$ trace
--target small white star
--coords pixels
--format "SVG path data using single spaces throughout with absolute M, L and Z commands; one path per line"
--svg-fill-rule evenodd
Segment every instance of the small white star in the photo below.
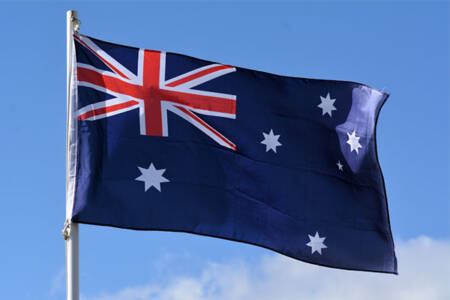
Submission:
M 340 161 L 340 159 L 337 163 L 338 169 L 341 171 L 343 171 L 343 165 Z
M 359 152 L 359 148 L 362 148 L 361 144 L 359 142 L 360 137 L 358 137 L 356 136 L 356 132 L 354 129 L 352 133 L 353 134 L 347 133 L 348 137 L 347 144 L 351 145 L 350 146 L 351 152 L 356 151 L 357 155 Z
M 140 167 L 137 168 L 141 171 L 141 175 L 134 180 L 139 181 L 140 181 L 144 182 L 144 186 L 145 190 L 146 191 L 152 187 L 152 186 L 156 188 L 157 190 L 161 192 L 161 183 L 170 182 L 168 179 L 162 176 L 166 169 L 162 169 L 158 170 L 154 167 L 153 163 L 151 163 L 148 169 Z
M 266 145 L 266 152 L 270 151 L 268 150 L 273 150 L 276 154 L 276 147 L 283 145 L 278 141 L 280 135 L 274 135 L 272 128 L 269 133 L 270 134 L 267 134 L 263 132 L 264 140 L 260 143 Z
M 311 254 L 318 252 L 321 256 L 322 249 L 327 248 L 327 246 L 323 243 L 326 238 L 327 237 L 320 237 L 317 231 L 315 235 L 315 236 L 308 235 L 310 242 L 306 244 L 307 246 L 311 247 Z
M 327 93 L 327 96 L 325 97 L 320 96 L 321 102 L 318 106 L 318 107 L 322 109 L 322 115 L 328 114 L 331 118 L 332 116 L 332 111 L 337 110 L 335 106 L 334 107 L 334 102 L 337 100 L 330 97 L 330 93 Z

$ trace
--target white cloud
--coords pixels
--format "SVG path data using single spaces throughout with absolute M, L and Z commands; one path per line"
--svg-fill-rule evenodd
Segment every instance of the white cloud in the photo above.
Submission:
M 299 262 L 280 255 L 266 256 L 256 265 L 249 265 L 245 263 L 217 264 L 211 262 L 198 277 L 178 277 L 166 284 L 160 285 L 156 282 L 141 286 L 128 287 L 114 293 L 83 298 L 87 300 L 219 300 L 247 300 L 251 299 L 266 300 L 296 300 L 300 299 L 317 300 L 341 299 L 350 300 L 356 299 L 411 300 L 439 300 L 450 299 L 450 241 L 433 240 L 424 236 L 404 242 L 397 243 L 397 253 L 399 261 L 399 276 L 384 274 L 337 270 Z
M 54 276 L 51 280 L 51 284 L 49 292 L 50 297 L 51 296 L 56 296 L 62 293 L 64 293 L 65 285 L 65 268 L 61 268 L 58 272 L 58 273 L 54 275 Z

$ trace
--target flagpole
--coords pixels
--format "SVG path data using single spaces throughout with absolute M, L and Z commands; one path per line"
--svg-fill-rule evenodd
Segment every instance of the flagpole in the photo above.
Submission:
M 77 11 L 69 10 L 66 14 L 66 42 L 67 64 L 67 112 L 66 161 L 66 221 L 63 233 L 66 245 L 66 290 L 67 300 L 79 300 L 79 239 L 78 224 L 71 222 L 71 208 L 67 208 L 70 205 L 67 192 L 68 188 L 69 156 L 70 126 L 71 118 L 71 102 L 72 58 L 73 31 L 78 29 L 74 27 L 79 25 Z

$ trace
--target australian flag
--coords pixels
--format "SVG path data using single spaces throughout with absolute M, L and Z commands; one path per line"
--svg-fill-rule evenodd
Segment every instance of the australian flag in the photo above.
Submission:
M 121 46 L 75 33 L 73 43 L 71 98 L 69 112 L 69 178 L 68 182 L 69 214 L 74 222 L 143 230 L 160 230 L 192 233 L 243 242 L 267 248 L 305 262 L 342 269 L 397 273 L 397 266 L 389 218 L 384 182 L 377 156 L 375 129 L 379 112 L 388 95 L 366 85 L 353 82 L 286 77 L 207 61 L 172 53 Z

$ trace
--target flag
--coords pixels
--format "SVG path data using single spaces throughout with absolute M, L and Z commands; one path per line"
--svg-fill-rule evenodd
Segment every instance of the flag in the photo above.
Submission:
M 202 60 L 179 54 L 123 46 L 102 41 L 78 33 L 74 35 L 69 132 L 69 170 L 68 191 L 72 222 L 141 230 L 159 230 L 191 233 L 243 242 L 263 247 L 305 262 L 342 269 L 397 273 L 397 265 L 389 218 L 384 182 L 377 155 L 375 130 L 379 112 L 388 95 L 366 85 L 353 82 L 288 77 Z

